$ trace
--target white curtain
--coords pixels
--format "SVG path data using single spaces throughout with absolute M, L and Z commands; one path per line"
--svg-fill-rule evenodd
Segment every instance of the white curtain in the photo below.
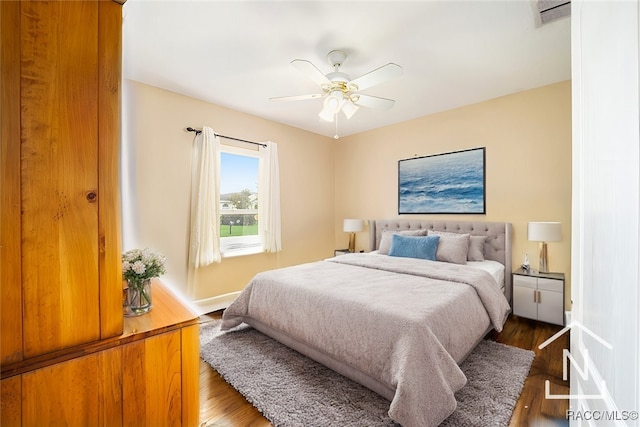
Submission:
M 260 147 L 259 170 L 259 178 L 258 186 L 259 190 L 258 207 L 258 230 L 265 252 L 277 252 L 281 251 L 281 224 L 280 201 L 280 188 L 278 155 L 277 144 L 273 142 L 265 142 L 266 147 Z
M 212 263 L 221 261 L 220 245 L 219 206 L 219 201 L 220 188 L 219 184 L 220 162 L 220 140 L 210 127 L 203 127 L 202 132 L 194 138 L 192 165 L 191 212 L 191 225 L 189 259 L 190 265 L 196 268 L 208 265 Z

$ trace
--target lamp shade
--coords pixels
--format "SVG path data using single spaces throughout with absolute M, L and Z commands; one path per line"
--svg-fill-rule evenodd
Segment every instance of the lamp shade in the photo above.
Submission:
M 561 241 L 561 222 L 528 222 L 528 240 L 532 241 L 547 242 Z
M 343 231 L 346 232 L 359 232 L 363 230 L 363 220 L 361 219 L 344 219 L 343 226 Z

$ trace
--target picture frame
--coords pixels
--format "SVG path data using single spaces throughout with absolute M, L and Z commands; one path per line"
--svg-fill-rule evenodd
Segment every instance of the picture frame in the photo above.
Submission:
M 398 214 L 486 214 L 486 175 L 485 164 L 486 152 L 485 147 L 471 149 L 411 158 L 398 161 Z

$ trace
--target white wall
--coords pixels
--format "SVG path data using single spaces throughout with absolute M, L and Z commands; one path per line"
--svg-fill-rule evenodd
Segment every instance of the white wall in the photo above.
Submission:
M 624 411 L 640 411 L 640 324 L 639 255 L 640 227 L 639 72 L 640 3 L 636 0 L 623 1 L 572 1 L 573 137 L 573 234 L 572 273 L 573 317 L 610 344 L 610 349 L 595 340 L 572 331 L 571 353 L 582 362 L 587 348 L 591 360 L 590 379 L 583 379 L 574 368 L 571 373 L 571 394 L 604 394 L 605 399 L 572 399 L 572 410 L 587 409 L 617 411 L 621 419 Z M 587 425 L 625 425 L 621 422 L 583 423 Z M 638 420 L 626 420 L 627 425 L 640 426 Z M 571 425 L 583 425 L 577 421 Z

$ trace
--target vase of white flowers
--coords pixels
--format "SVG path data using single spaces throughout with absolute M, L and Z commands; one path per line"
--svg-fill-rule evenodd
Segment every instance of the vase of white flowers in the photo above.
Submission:
M 166 273 L 165 266 L 166 258 L 160 254 L 148 248 L 144 249 L 135 249 L 125 252 L 122 256 L 122 262 L 123 278 L 127 281 L 127 286 L 123 291 L 123 310 L 125 316 L 138 316 L 146 313 L 150 311 L 152 307 L 152 300 L 151 279 Z

